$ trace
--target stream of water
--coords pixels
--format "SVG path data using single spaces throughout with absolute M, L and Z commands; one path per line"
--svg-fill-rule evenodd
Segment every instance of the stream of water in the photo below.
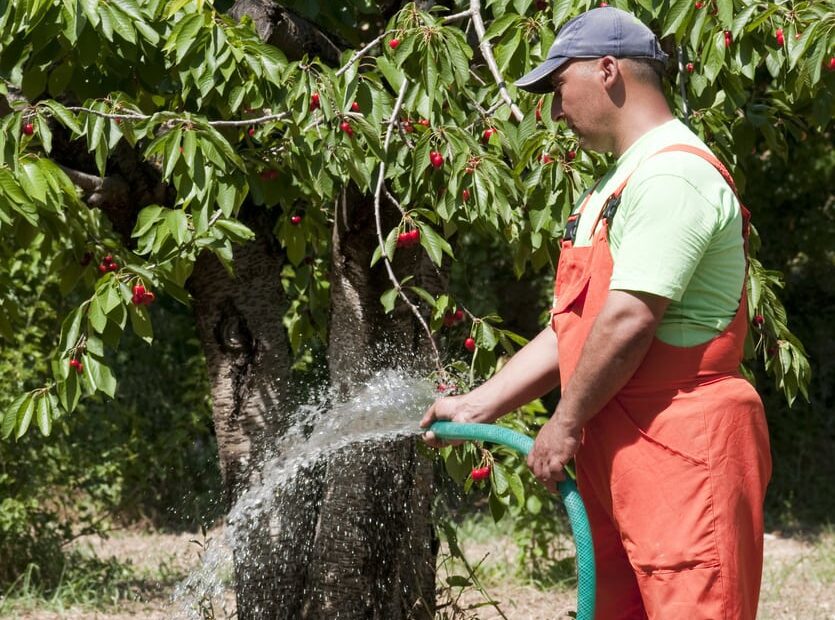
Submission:
M 176 587 L 172 603 L 172 616 L 182 620 L 202 620 L 209 605 L 214 609 L 222 608 L 233 586 L 233 554 L 235 549 L 245 548 L 251 535 L 259 536 L 258 528 L 263 527 L 275 506 L 276 498 L 288 489 L 297 494 L 296 479 L 300 472 L 350 445 L 356 445 L 361 460 L 363 450 L 371 450 L 382 441 L 416 434 L 421 416 L 436 395 L 431 384 L 406 371 L 387 370 L 377 373 L 349 401 L 332 404 L 325 398 L 298 407 L 292 416 L 293 424 L 274 447 L 274 456 L 269 457 L 261 468 L 261 482 L 245 491 L 227 514 L 222 531 L 205 543 L 198 566 Z M 292 540 L 292 533 L 270 531 L 271 540 Z M 294 553 L 292 549 L 276 549 L 276 553 Z M 292 527 L 292 523 L 279 523 L 278 527 Z

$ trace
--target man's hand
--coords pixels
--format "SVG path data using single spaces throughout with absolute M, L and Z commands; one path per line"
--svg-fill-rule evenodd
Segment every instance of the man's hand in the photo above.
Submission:
M 541 428 L 535 440 L 533 448 L 528 456 L 527 464 L 537 478 L 551 493 L 556 492 L 556 484 L 565 479 L 564 466 L 572 459 L 580 444 L 581 429 L 567 424 L 556 414 Z
M 468 398 L 469 394 L 460 395 L 440 398 L 435 400 L 425 413 L 420 423 L 421 428 L 427 428 L 437 420 L 447 420 L 457 422 L 474 422 L 476 417 L 472 404 Z M 462 441 L 446 442 L 438 439 L 431 431 L 427 431 L 423 436 L 424 441 L 431 447 L 440 448 L 446 445 L 459 445 Z

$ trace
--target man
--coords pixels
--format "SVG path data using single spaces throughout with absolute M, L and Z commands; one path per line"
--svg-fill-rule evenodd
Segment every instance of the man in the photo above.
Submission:
M 580 491 L 588 511 L 594 542 L 598 577 L 597 618 L 728 619 L 755 618 L 762 567 L 762 503 L 771 468 L 767 431 L 760 397 L 738 371 L 747 327 L 745 296 L 747 213 L 740 206 L 726 171 L 703 143 L 672 115 L 662 91 L 660 78 L 666 57 L 653 33 L 629 13 L 608 7 L 594 9 L 573 19 L 561 29 L 544 63 L 517 82 L 517 86 L 535 93 L 554 92 L 552 117 L 564 120 L 587 149 L 612 153 L 618 161 L 578 202 L 566 228 L 556 276 L 552 323 L 514 356 L 496 376 L 468 394 L 439 399 L 425 412 L 423 427 L 440 418 L 463 422 L 489 422 L 560 385 L 561 399 L 553 416 L 539 433 L 527 462 L 537 478 L 551 490 L 564 476 L 563 465 L 575 457 Z M 426 441 L 437 446 L 439 441 L 427 432 Z

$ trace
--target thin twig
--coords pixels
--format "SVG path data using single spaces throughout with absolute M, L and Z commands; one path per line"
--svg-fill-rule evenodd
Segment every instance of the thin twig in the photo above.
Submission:
M 374 196 L 375 222 L 378 241 L 382 256 L 389 278 L 400 296 L 411 310 L 425 331 L 432 349 L 436 366 L 440 373 L 444 372 L 439 351 L 432 335 L 431 330 L 417 307 L 409 299 L 404 292 L 401 284 L 394 273 L 390 258 L 386 253 L 385 242 L 382 232 L 381 215 L 381 196 L 384 186 L 385 176 L 386 158 L 395 126 L 398 122 L 398 115 L 408 87 L 408 81 L 404 79 L 389 121 L 383 147 L 383 160 L 381 158 L 378 178 Z
M 335 75 L 339 77 L 348 70 L 350 66 L 356 62 L 383 39 L 394 32 L 394 30 L 388 30 L 378 36 L 363 47 L 355 52 L 347 62 L 347 63 L 338 70 Z
M 471 9 L 447 16 L 442 19 L 442 23 L 445 24 L 467 17 L 471 17 L 473 14 L 473 8 L 469 8 Z
M 481 17 L 481 5 L 480 0 L 470 0 L 470 10 L 472 15 L 472 19 L 479 42 L 479 47 L 499 89 L 500 94 L 505 103 L 510 107 L 512 113 L 517 121 L 521 122 L 524 116 L 520 109 L 513 101 L 510 96 L 492 51 L 492 47 L 490 43 L 485 37 L 485 30 L 483 21 Z
M 283 112 L 276 114 L 271 114 L 249 119 L 237 120 L 222 120 L 208 121 L 207 124 L 211 126 L 245 126 L 261 124 L 272 121 L 281 120 L 288 116 L 289 112 Z M 105 118 L 116 120 L 150 120 L 154 116 L 135 113 L 109 113 L 84 107 L 68 107 L 67 110 L 75 112 L 84 112 Z M 167 119 L 171 121 L 193 122 L 193 119 L 185 118 Z
M 384 186 L 384 191 L 387 198 L 405 217 L 405 211 L 400 203 L 390 192 L 387 187 Z

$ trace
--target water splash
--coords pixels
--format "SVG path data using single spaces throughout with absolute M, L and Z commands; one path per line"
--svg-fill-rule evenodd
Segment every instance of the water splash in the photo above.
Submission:
M 245 491 L 228 513 L 221 534 L 205 543 L 199 565 L 175 588 L 172 603 L 174 617 L 183 620 L 199 620 L 206 617 L 206 609 L 221 606 L 231 597 L 234 550 L 246 548 L 251 535 L 262 535 L 256 528 L 263 527 L 264 517 L 275 505 L 275 498 L 294 482 L 300 471 L 351 445 L 377 443 L 415 434 L 420 417 L 436 395 L 431 384 L 403 370 L 386 370 L 373 375 L 365 386 L 346 402 L 328 405 L 326 398 L 299 406 L 292 416 L 293 424 L 274 447 L 273 456 L 267 458 L 261 470 L 261 482 Z M 280 533 L 270 532 L 269 538 L 281 540 Z

